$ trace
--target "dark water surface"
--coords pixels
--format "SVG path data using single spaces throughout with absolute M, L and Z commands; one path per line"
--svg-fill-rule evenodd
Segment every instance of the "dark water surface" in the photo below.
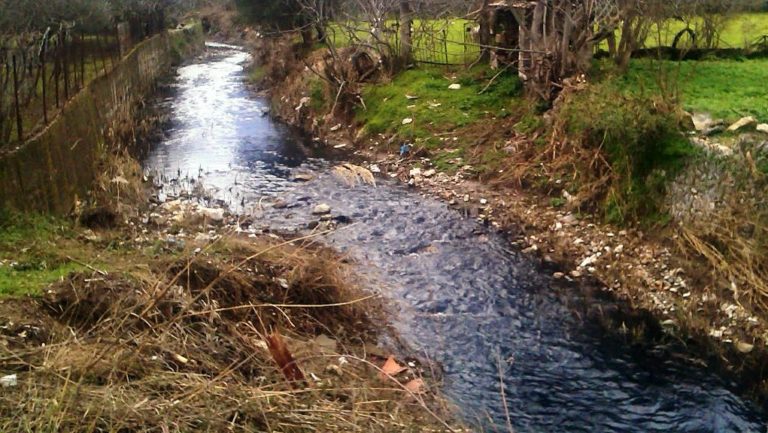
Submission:
M 214 191 L 214 196 L 243 213 L 252 214 L 258 223 L 278 230 L 301 230 L 318 218 L 310 210 L 321 201 L 332 206 L 333 214 L 349 217 L 352 222 L 326 237 L 325 242 L 360 261 L 359 271 L 377 289 L 393 300 L 400 314 L 395 323 L 409 345 L 444 366 L 445 391 L 462 408 L 468 421 L 490 418 L 503 432 L 506 418 L 500 391 L 501 370 L 509 414 L 516 432 L 766 432 L 765 416 L 730 391 L 730 386 L 714 374 L 666 356 L 631 356 L 628 349 L 607 343 L 574 317 L 561 291 L 552 289 L 550 279 L 518 253 L 508 249 L 504 238 L 480 226 L 443 204 L 381 178 L 377 186 L 347 186 L 329 173 L 331 157 L 310 149 L 289 129 L 263 115 L 267 102 L 253 95 L 243 82 L 248 55 L 236 48 L 212 44 L 206 57 L 179 70 L 172 95 L 158 103 L 173 114 L 166 139 L 154 146 L 144 165 L 163 174 L 166 193 L 178 193 L 184 178 L 196 180 Z M 295 172 L 311 172 L 316 178 L 305 183 L 292 180 Z M 268 204 L 278 197 L 290 205 L 276 210 Z

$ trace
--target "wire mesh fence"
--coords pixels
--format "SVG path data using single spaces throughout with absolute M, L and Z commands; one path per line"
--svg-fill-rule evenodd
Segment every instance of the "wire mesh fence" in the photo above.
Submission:
M 55 31 L 50 29 L 43 33 L 0 36 L 0 150 L 7 148 L 12 144 L 22 142 L 43 128 L 53 119 L 66 102 L 84 88 L 90 80 L 111 70 L 126 52 L 138 42 L 161 31 L 162 27 L 153 20 L 118 25 L 105 31 L 85 33 L 72 28 L 61 27 Z
M 463 19 L 416 19 L 411 26 L 411 42 L 413 59 L 418 63 L 423 63 L 443 65 L 469 65 L 477 60 L 481 52 L 481 47 L 476 41 L 477 30 L 474 21 Z M 329 25 L 328 29 L 329 39 L 337 48 L 355 44 L 387 45 L 386 52 L 391 55 L 396 56 L 400 55 L 401 22 L 395 18 L 381 22 L 378 26 L 361 21 L 339 22 Z
M 475 41 L 474 23 L 466 20 L 455 19 L 451 20 L 421 20 L 414 23 L 412 33 L 413 54 L 416 62 L 444 65 L 467 65 L 475 62 L 480 54 L 480 46 Z

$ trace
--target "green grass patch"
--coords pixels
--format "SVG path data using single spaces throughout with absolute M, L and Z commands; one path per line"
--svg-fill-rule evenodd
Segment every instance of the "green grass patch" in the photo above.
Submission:
M 394 135 L 398 138 L 387 151 L 396 151 L 401 141 L 412 142 L 417 149 L 427 149 L 435 168 L 450 174 L 466 164 L 472 165 L 478 174 L 497 172 L 507 154 L 497 148 L 498 143 L 484 141 L 485 146 L 480 152 L 476 148 L 479 139 L 489 133 L 487 125 L 491 128 L 501 119 L 511 116 L 517 117 L 528 107 L 521 95 L 522 85 L 516 73 L 509 71 L 500 74 L 485 67 L 476 67 L 469 70 L 453 71 L 434 66 L 427 66 L 404 71 L 388 83 L 368 86 L 362 90 L 366 108 L 357 108 L 356 120 L 363 125 L 368 136 L 374 137 L 378 134 Z M 460 88 L 455 90 L 448 88 L 452 84 L 460 84 Z M 412 119 L 411 123 L 403 123 L 403 119 Z
M 367 86 L 362 93 L 367 109 L 359 108 L 356 114 L 357 120 L 365 124 L 368 134 L 395 133 L 407 138 L 427 138 L 436 133 L 444 133 L 480 121 L 484 118 L 503 117 L 520 103 L 521 82 L 515 73 L 509 72 L 497 77 L 485 91 L 481 93 L 493 75 L 491 71 L 481 68 L 453 73 L 437 67 L 424 67 L 406 71 L 398 75 L 390 83 Z M 450 90 L 448 86 L 454 83 L 462 84 L 459 90 Z M 403 119 L 413 119 L 412 123 L 403 125 Z M 440 140 L 429 140 L 429 143 L 439 144 Z
M 43 288 L 55 282 L 60 280 L 72 272 L 86 269 L 82 266 L 74 263 L 48 263 L 44 262 L 28 263 L 29 262 L 15 265 L 6 265 L 0 266 L 0 297 L 7 296 L 39 295 Z
M 249 82 L 253 84 L 258 84 L 263 80 L 266 75 L 266 69 L 262 66 L 257 65 L 252 63 L 247 69 L 247 77 Z
M 59 279 L 74 270 L 82 267 L 69 261 L 57 246 L 57 241 L 74 236 L 72 224 L 67 221 L 41 215 L 29 214 L 22 215 L 18 214 L 2 213 L 0 217 L 0 270 L 0 296 L 36 294 L 45 286 Z
M 316 112 L 322 112 L 326 107 L 329 108 L 328 99 L 326 98 L 326 94 L 324 82 L 319 78 L 312 78 L 308 84 L 310 100 L 309 104 L 312 109 Z

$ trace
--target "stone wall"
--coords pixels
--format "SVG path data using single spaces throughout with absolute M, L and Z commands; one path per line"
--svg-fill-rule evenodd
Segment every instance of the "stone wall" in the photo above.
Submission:
M 203 49 L 203 39 L 200 24 L 162 33 L 139 44 L 109 73 L 95 79 L 68 102 L 61 112 L 46 129 L 16 148 L 0 156 L 0 209 L 7 209 L 64 214 L 72 210 L 78 197 L 84 197 L 95 179 L 98 162 L 108 149 L 107 137 L 118 124 L 131 122 L 136 104 L 151 92 L 157 80 L 170 69 L 173 60 L 178 58 L 178 47 L 184 47 L 188 54 Z

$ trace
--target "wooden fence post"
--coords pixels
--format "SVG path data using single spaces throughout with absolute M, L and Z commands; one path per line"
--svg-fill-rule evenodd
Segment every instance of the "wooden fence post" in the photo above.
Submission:
M 80 67 L 81 85 L 81 89 L 85 88 L 86 81 L 85 72 L 85 50 L 84 39 L 84 35 L 81 31 L 79 38 L 80 54 Z
M 57 108 L 61 107 L 60 106 L 59 89 L 59 77 L 61 72 L 60 63 L 60 38 L 59 38 L 54 55 L 54 69 L 52 79 L 53 77 L 55 92 L 55 103 Z
M 42 47 L 40 51 L 41 72 L 42 80 L 42 94 L 43 116 L 44 122 L 47 126 L 48 120 L 47 103 L 46 62 L 47 40 L 47 36 L 44 36 L 44 40 L 42 42 Z
M 66 31 L 62 31 L 63 57 L 64 86 L 64 99 L 66 102 L 69 98 L 69 47 L 67 43 L 67 36 Z
M 17 127 L 17 132 L 18 140 L 21 141 L 23 140 L 23 130 L 22 117 L 20 109 L 19 98 L 19 88 L 17 69 L 17 59 L 16 54 L 12 54 L 12 69 L 14 89 L 14 96 L 16 117 Z
M 447 32 L 444 28 L 442 31 L 443 36 L 443 40 L 445 55 L 445 60 L 447 66 L 449 63 L 448 41 L 447 38 Z

